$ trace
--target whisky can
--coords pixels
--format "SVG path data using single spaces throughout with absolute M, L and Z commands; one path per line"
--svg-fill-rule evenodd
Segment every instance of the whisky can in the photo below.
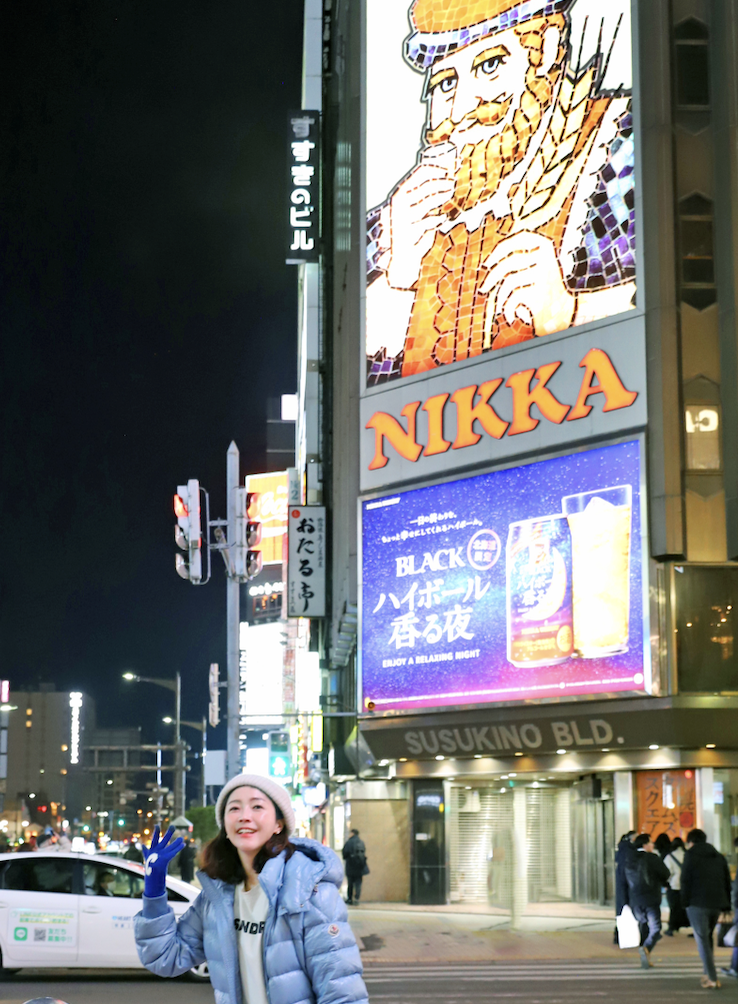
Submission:
M 517 667 L 551 665 L 567 660 L 573 653 L 572 552 L 571 533 L 566 516 L 558 514 L 510 523 L 507 545 L 506 567 L 507 583 L 507 659 Z

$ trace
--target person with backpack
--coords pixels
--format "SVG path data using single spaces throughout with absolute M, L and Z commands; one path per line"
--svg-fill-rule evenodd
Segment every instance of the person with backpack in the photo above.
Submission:
M 661 909 L 662 887 L 669 879 L 669 870 L 655 850 L 650 834 L 639 834 L 632 843 L 637 853 L 628 856 L 624 867 L 626 883 L 626 900 L 641 928 L 642 944 L 639 949 L 642 968 L 651 968 L 650 954 L 661 936 Z
M 731 880 L 727 861 L 723 855 L 707 842 L 706 834 L 700 829 L 693 829 L 687 834 L 685 855 L 681 878 L 681 889 L 682 901 L 687 913 L 704 969 L 701 986 L 706 989 L 719 989 L 714 957 L 713 933 L 721 913 L 730 912 L 731 894 Z
M 690 925 L 683 907 L 681 899 L 681 872 L 685 855 L 684 842 L 679 836 L 672 841 L 669 851 L 664 858 L 664 863 L 668 866 L 670 876 L 666 891 L 667 899 L 669 906 L 669 920 L 668 929 L 663 933 L 667 936 L 672 937 L 682 928 Z
M 360 838 L 358 829 L 352 829 L 350 838 L 346 842 L 342 850 L 348 886 L 346 903 L 358 907 L 360 899 L 363 877 L 368 871 L 367 867 L 366 848 L 364 843 Z
M 344 873 L 336 853 L 314 840 L 293 837 L 295 818 L 288 790 L 268 777 L 243 773 L 231 779 L 221 791 L 214 811 L 220 833 L 203 848 L 202 869 L 197 875 L 203 890 L 187 912 L 177 919 L 167 901 L 166 878 L 168 864 L 184 846 L 181 838 L 172 841 L 173 828 L 160 840 L 158 825 L 146 853 L 143 908 L 134 918 L 134 931 L 140 962 L 158 976 L 177 977 L 206 962 L 217 1004 L 305 1004 L 369 1004 L 358 947 L 347 921 L 347 911 L 339 892 Z

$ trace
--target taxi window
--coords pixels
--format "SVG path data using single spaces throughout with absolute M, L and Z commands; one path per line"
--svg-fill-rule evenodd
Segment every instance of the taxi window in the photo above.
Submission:
M 143 895 L 144 877 L 139 873 L 109 865 L 92 862 L 83 864 L 83 871 L 84 891 L 85 895 L 140 899 Z M 168 901 L 188 902 L 187 897 L 167 887 Z
M 6 867 L 2 875 L 2 885 L 3 889 L 36 892 L 72 893 L 73 861 L 56 857 L 40 857 L 36 859 L 23 859 L 10 862 Z
M 143 894 L 144 879 L 142 875 L 135 872 L 109 865 L 92 862 L 83 864 L 84 895 L 140 899 Z

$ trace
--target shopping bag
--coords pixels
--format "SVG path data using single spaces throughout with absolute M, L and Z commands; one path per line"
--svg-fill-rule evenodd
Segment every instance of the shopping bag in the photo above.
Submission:
M 641 940 L 639 923 L 634 916 L 629 905 L 625 905 L 621 913 L 616 919 L 618 935 L 618 941 L 620 949 L 634 948 L 639 946 Z
M 738 947 L 738 923 L 734 923 L 724 935 L 723 940 L 724 947 L 734 948 Z
M 728 914 L 726 920 L 720 918 L 716 926 L 716 941 L 717 947 L 733 947 L 732 944 L 725 940 L 728 936 L 734 924 L 733 918 Z

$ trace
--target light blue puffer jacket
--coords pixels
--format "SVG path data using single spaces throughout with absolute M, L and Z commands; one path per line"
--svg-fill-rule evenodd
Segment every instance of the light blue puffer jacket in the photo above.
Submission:
M 264 972 L 270 1004 L 368 1004 L 368 996 L 362 977 L 362 965 L 357 944 L 347 921 L 347 910 L 339 892 L 344 873 L 336 853 L 313 840 L 291 838 L 298 849 L 286 863 L 284 852 L 266 863 L 258 878 L 270 904 L 263 937 Z M 173 977 L 186 973 L 190 968 L 207 961 L 217 1004 L 243 1004 L 234 918 L 234 886 L 198 872 L 203 891 L 178 923 L 164 896 L 143 899 L 143 910 L 133 919 L 139 959 L 146 968 L 160 976 Z

